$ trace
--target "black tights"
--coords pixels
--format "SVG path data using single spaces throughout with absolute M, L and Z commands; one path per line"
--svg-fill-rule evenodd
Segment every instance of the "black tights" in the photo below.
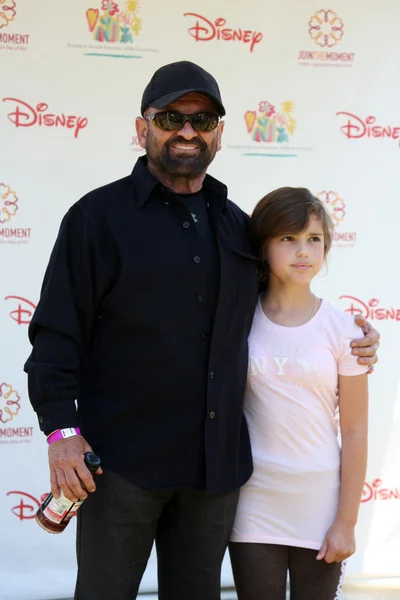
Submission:
M 285 600 L 286 594 L 287 575 L 289 572 L 290 584 L 290 600 L 341 600 L 341 587 L 342 563 L 328 563 L 316 560 L 317 551 L 308 549 L 280 545 L 253 543 L 231 543 L 229 548 L 234 579 L 239 600 Z

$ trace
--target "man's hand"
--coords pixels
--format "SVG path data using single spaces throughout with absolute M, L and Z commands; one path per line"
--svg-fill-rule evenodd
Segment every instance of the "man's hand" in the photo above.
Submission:
M 48 449 L 50 472 L 51 492 L 55 498 L 59 498 L 61 489 L 66 498 L 74 502 L 80 499 L 86 499 L 89 492 L 94 492 L 96 488 L 92 474 L 86 466 L 84 462 L 84 452 L 92 452 L 92 449 L 83 437 L 79 435 L 60 440 L 50 444 Z M 102 474 L 101 466 L 96 472 L 96 476 Z
M 352 354 L 358 356 L 358 364 L 370 366 L 369 367 L 368 373 L 372 373 L 374 369 L 373 366 L 378 360 L 376 353 L 379 347 L 380 341 L 380 335 L 378 331 L 373 328 L 369 322 L 364 319 L 361 315 L 355 315 L 355 323 L 362 328 L 364 334 L 364 338 L 351 341 Z

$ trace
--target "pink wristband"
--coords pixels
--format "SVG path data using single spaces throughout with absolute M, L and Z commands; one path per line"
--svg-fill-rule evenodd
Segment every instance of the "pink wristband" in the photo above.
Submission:
M 80 435 L 80 429 L 78 428 L 63 428 L 65 429 L 60 429 L 55 431 L 51 434 L 48 436 L 47 440 L 48 444 L 51 444 L 61 439 L 63 439 L 77 435 Z

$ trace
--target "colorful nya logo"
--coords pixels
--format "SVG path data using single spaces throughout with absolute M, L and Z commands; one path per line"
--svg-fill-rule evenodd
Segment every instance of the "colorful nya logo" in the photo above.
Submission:
M 0 383 L 0 423 L 6 423 L 12 421 L 15 416 L 19 413 L 20 407 L 20 397 L 17 391 L 12 388 L 12 386 L 6 383 Z
M 139 0 L 125 0 L 125 6 L 121 12 L 117 3 L 111 0 L 102 0 L 101 7 L 102 13 L 97 9 L 89 8 L 86 12 L 86 16 L 90 33 L 93 32 L 93 37 L 96 41 L 105 42 L 133 43 L 134 39 L 132 34 L 138 35 L 141 28 L 141 20 L 138 18 Z
M 0 0 L 0 29 L 6 26 L 13 21 L 16 15 L 15 6 L 16 8 L 16 2 L 13 0 Z
M 248 133 L 250 134 L 253 141 L 270 143 L 274 142 L 283 143 L 289 141 L 289 136 L 293 135 L 296 127 L 296 121 L 293 116 L 294 105 L 291 101 L 281 102 L 282 109 L 277 113 L 274 106 L 269 101 L 263 101 L 259 103 L 258 111 L 246 111 L 244 117 Z
M 309 32 L 310 36 L 319 47 L 332 47 L 341 41 L 344 33 L 343 29 L 344 24 L 341 18 L 340 19 L 334 11 L 321 9 L 312 16 L 309 21 Z
M 7 223 L 16 213 L 18 209 L 18 199 L 14 191 L 13 192 L 7 184 L 0 183 L 0 224 Z
M 325 204 L 328 211 L 333 221 L 335 227 L 341 222 L 342 222 L 346 214 L 345 207 L 346 209 L 346 205 L 344 201 L 336 192 L 330 191 L 322 191 L 315 195 Z

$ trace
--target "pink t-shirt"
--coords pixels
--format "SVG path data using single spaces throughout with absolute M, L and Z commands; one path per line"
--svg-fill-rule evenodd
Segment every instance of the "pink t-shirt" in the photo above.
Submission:
M 281 544 L 306 548 L 319 549 L 337 511 L 339 491 L 340 446 L 339 448 L 337 409 L 338 374 L 350 376 L 366 373 L 367 367 L 358 365 L 356 357 L 351 354 L 350 340 L 363 337 L 362 331 L 354 322 L 354 318 L 323 301 L 318 311 L 310 321 L 298 327 L 285 327 L 273 323 L 263 313 L 259 299 L 249 339 L 249 367 L 245 403 L 245 414 L 249 429 L 254 463 L 254 474 L 242 489 L 231 540 L 235 542 L 247 542 Z

